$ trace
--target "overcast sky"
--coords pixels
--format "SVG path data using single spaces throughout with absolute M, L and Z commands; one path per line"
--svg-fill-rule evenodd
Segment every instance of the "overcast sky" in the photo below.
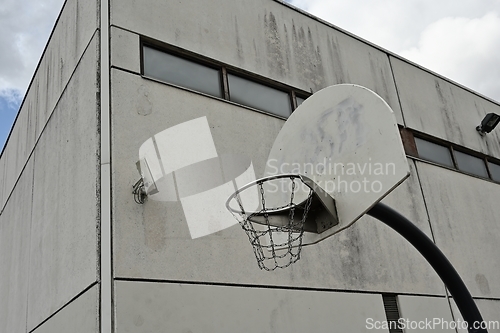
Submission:
M 289 0 L 292 4 L 357 35 L 498 101 L 500 101 L 500 0 L 300 0 Z M 0 148 L 4 145 L 18 109 L 64 0 L 0 0 Z
M 0 152 L 9 133 L 21 102 L 33 75 L 48 38 L 62 6 L 64 0 L 0 0 L 0 131 Z

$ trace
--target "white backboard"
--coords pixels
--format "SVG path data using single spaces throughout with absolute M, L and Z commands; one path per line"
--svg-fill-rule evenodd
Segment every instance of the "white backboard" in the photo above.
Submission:
M 304 175 L 312 179 L 335 200 L 339 223 L 335 226 L 319 234 L 307 232 L 304 236 L 304 244 L 316 243 L 348 227 L 358 219 L 409 176 L 409 169 L 394 113 L 386 102 L 374 92 L 361 86 L 350 84 L 342 84 L 328 87 L 314 94 L 306 100 L 292 113 L 277 136 L 269 155 L 264 176 L 289 173 Z M 269 206 L 286 201 L 289 194 L 281 191 L 266 191 L 266 201 Z M 299 191 L 296 195 L 305 197 L 305 192 Z

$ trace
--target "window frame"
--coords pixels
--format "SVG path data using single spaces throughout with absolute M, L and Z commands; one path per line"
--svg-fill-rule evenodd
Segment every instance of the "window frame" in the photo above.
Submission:
M 495 164 L 500 166 L 500 159 L 496 158 L 490 156 L 467 148 L 429 135 L 425 133 L 415 131 L 404 127 L 400 127 L 400 131 L 407 157 L 416 159 L 428 163 L 451 170 L 480 179 L 489 181 L 500 184 L 500 181 L 494 180 L 489 167 L 489 163 Z M 444 146 L 449 149 L 453 162 L 453 167 L 448 166 L 427 159 L 421 156 L 416 145 L 415 138 L 439 145 Z M 487 173 L 487 177 L 465 171 L 459 168 L 457 159 L 455 154 L 457 151 L 470 156 L 478 158 L 483 161 Z
M 261 85 L 287 93 L 290 104 L 290 116 L 298 106 L 296 101 L 297 96 L 305 99 L 313 94 L 297 88 L 233 66 L 225 64 L 221 62 L 195 53 L 190 51 L 149 38 L 140 37 L 140 74 L 142 78 L 200 94 L 204 96 L 227 102 L 242 107 L 281 119 L 285 119 L 289 118 L 264 110 L 247 105 L 238 103 L 230 100 L 230 91 L 228 78 L 228 74 L 234 75 Z M 214 96 L 197 90 L 161 80 L 144 74 L 144 47 L 148 47 L 198 64 L 213 69 L 218 70 L 221 93 L 221 97 Z
M 484 157 L 486 161 L 486 165 L 489 177 L 493 182 L 498 183 L 500 184 L 500 179 L 498 180 L 493 179 L 489 164 L 491 163 L 500 167 L 500 160 L 489 156 Z
M 454 149 L 453 153 L 456 163 L 456 169 L 464 173 L 475 176 L 485 179 L 491 179 L 489 171 L 487 165 L 486 161 L 485 156 L 482 156 L 476 152 L 472 151 L 466 151 L 462 148 L 458 148 L 460 149 Z M 478 159 L 482 161 L 485 168 L 486 173 L 486 177 L 460 169 L 460 167 L 458 163 L 458 161 L 455 155 L 455 151 Z
M 455 158 L 451 146 L 438 140 L 429 140 L 429 137 L 425 135 L 414 135 L 413 138 L 414 138 L 416 154 L 419 159 L 426 161 L 433 164 L 447 168 L 453 169 L 457 169 L 458 170 Z M 441 164 L 441 163 L 433 161 L 421 156 L 418 147 L 417 143 L 415 139 L 417 139 L 428 142 L 432 144 L 440 146 L 447 149 L 450 155 L 452 165 Z
M 141 44 L 141 48 L 140 52 L 141 56 L 141 66 L 140 71 L 142 77 L 148 79 L 189 90 L 189 91 L 193 91 L 216 98 L 224 98 L 225 93 L 224 88 L 223 77 L 221 68 L 214 64 L 206 62 L 196 57 L 186 56 L 182 53 L 175 50 L 168 50 L 149 43 L 143 42 Z M 144 57 L 144 48 L 146 47 L 153 49 L 157 51 L 162 52 L 181 59 L 215 70 L 218 72 L 219 82 L 219 88 L 221 93 L 220 97 L 216 96 L 194 89 L 170 82 L 165 81 L 160 79 L 149 76 L 145 74 Z
M 282 118 L 284 118 L 283 116 L 261 109 L 256 108 L 252 106 L 235 102 L 231 100 L 231 88 L 229 82 L 229 75 L 231 75 L 257 84 L 268 88 L 286 93 L 288 95 L 289 113 L 288 117 L 285 118 L 286 119 L 291 115 L 296 108 L 294 108 L 294 103 L 292 99 L 292 94 L 293 90 L 286 90 L 282 88 L 277 86 L 273 86 L 267 82 L 263 80 L 255 79 L 241 75 L 240 73 L 229 70 L 226 74 L 228 85 L 228 93 L 229 97 L 228 101 L 229 101 L 238 105 L 244 105 L 249 108 L 265 112 L 276 116 Z
M 303 99 L 304 101 L 312 95 L 312 93 L 311 93 L 308 95 L 304 95 L 300 93 L 295 93 L 294 100 L 294 101 L 296 104 L 294 108 L 294 110 L 299 106 L 298 103 L 297 98 Z

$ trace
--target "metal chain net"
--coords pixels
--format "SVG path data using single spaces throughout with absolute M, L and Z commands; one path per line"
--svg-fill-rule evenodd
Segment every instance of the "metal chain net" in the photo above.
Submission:
M 266 181 L 257 182 L 262 206 L 261 210 L 255 213 L 247 214 L 242 205 L 239 195 L 235 196 L 241 211 L 238 221 L 250 240 L 259 268 L 268 271 L 272 271 L 278 268 L 285 268 L 299 260 L 302 248 L 302 240 L 304 232 L 304 226 L 311 204 L 313 192 L 311 188 L 306 200 L 298 204 L 294 202 L 296 186 L 294 179 L 302 180 L 297 176 L 289 176 L 292 183 L 290 201 L 286 206 L 270 208 L 266 207 L 264 183 Z M 284 226 L 273 226 L 270 222 L 270 215 L 274 211 L 282 210 L 284 208 L 289 208 L 288 221 Z M 264 216 L 265 224 L 261 221 Z M 256 217 L 260 217 L 257 221 Z

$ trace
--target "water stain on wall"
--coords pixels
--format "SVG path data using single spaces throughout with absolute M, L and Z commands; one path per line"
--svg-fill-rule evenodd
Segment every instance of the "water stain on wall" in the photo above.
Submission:
M 268 15 L 267 12 L 264 16 L 265 39 L 266 41 L 266 50 L 268 65 L 271 71 L 281 77 L 285 77 L 286 73 L 285 62 L 283 55 L 283 47 L 279 32 L 277 23 L 276 18 L 271 11 Z
M 310 84 L 312 89 L 316 91 L 326 87 L 325 78 L 325 74 L 320 47 L 316 45 L 313 38 L 311 29 L 308 26 L 306 34 L 304 27 L 297 28 L 294 22 L 292 20 L 292 49 L 295 62 L 295 68 L 297 68 L 298 74 L 301 79 L 306 79 Z
M 435 79 L 435 87 L 441 106 L 439 110 L 445 125 L 446 133 L 446 138 L 455 138 L 458 134 L 458 143 L 464 145 L 463 135 L 459 126 L 457 122 L 450 115 L 454 108 L 450 105 L 448 100 L 445 96 L 442 88 L 438 80 L 439 79 Z M 451 89 L 449 94 L 452 94 Z
M 475 278 L 476 283 L 479 289 L 483 295 L 489 295 L 490 293 L 490 289 L 488 281 L 484 274 L 477 274 Z
M 332 37 L 327 39 L 328 48 L 329 54 L 333 68 L 333 72 L 335 76 L 336 83 L 348 83 L 349 80 L 345 76 L 343 71 L 344 65 L 342 62 L 342 58 L 339 45 L 338 40 L 336 36 L 332 36 Z
M 237 56 L 240 63 L 240 64 L 244 62 L 244 54 L 243 47 L 241 42 L 241 38 L 239 32 L 239 27 L 237 18 L 235 15 L 234 20 L 235 28 L 236 46 Z

